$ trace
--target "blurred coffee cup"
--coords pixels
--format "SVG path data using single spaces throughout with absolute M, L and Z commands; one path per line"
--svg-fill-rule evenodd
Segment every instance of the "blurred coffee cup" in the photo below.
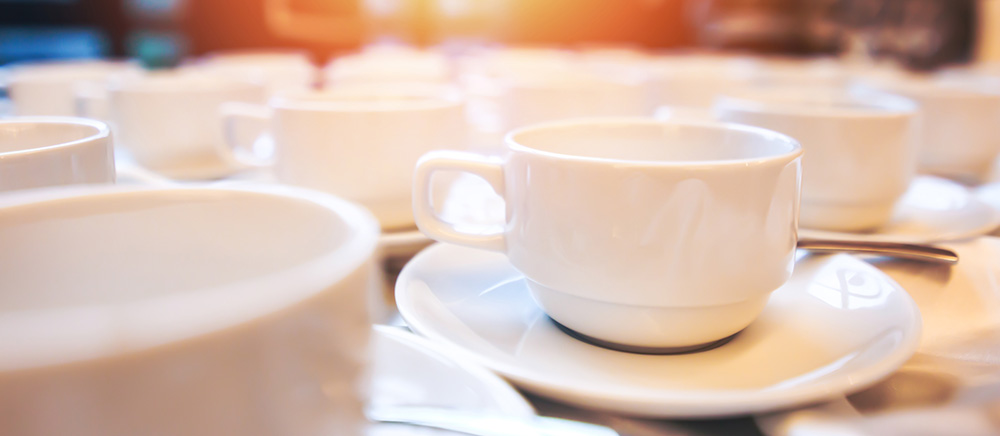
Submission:
M 891 219 L 895 203 L 907 189 L 916 170 L 917 138 L 917 105 L 906 98 L 884 94 L 851 95 L 842 88 L 786 87 L 749 87 L 718 99 L 714 109 L 714 116 L 722 121 L 758 126 L 786 134 L 798 140 L 804 150 L 802 180 L 801 227 L 837 231 L 861 231 L 874 229 Z
M 116 146 L 125 152 L 141 166 L 173 178 L 186 179 L 214 178 L 227 175 L 241 168 L 225 158 L 225 143 L 221 123 L 221 106 L 228 102 L 258 103 L 265 101 L 265 91 L 262 85 L 210 75 L 171 71 L 150 74 L 111 83 L 104 98 L 101 93 L 79 95 L 81 106 L 97 107 L 103 98 L 107 99 L 108 118 L 115 136 Z
M 103 83 L 117 76 L 132 76 L 142 74 L 142 69 L 138 64 L 126 61 L 113 61 L 82 60 L 78 61 L 47 62 L 12 66 L 7 78 L 8 92 L 12 101 L 15 115 L 26 116 L 79 116 L 76 104 L 76 93 L 79 87 L 95 83 Z
M 114 183 L 116 174 L 113 147 L 108 126 L 102 122 L 81 118 L 59 117 L 14 117 L 0 120 L 0 191 L 7 191 L 61 185 Z
M 995 132 L 995 127 L 1000 121 L 1000 86 L 953 78 L 940 78 L 900 74 L 863 78 L 856 86 L 860 89 L 875 89 L 895 93 L 914 100 L 919 106 L 919 142 L 918 169 L 922 172 L 944 176 L 972 183 L 981 182 L 989 172 L 1000 151 L 1000 139 Z
M 313 88 L 318 80 L 319 72 L 306 54 L 292 51 L 224 51 L 209 54 L 186 65 L 185 68 L 198 72 L 263 84 L 269 95 L 287 91 L 301 91 Z
M 277 180 L 284 183 L 326 191 L 361 203 L 374 213 L 386 230 L 413 226 L 411 195 L 413 169 L 420 155 L 435 149 L 464 149 L 467 141 L 463 98 L 455 88 L 423 84 L 393 86 L 350 86 L 319 92 L 289 93 L 273 98 L 267 106 L 227 105 L 225 123 L 231 159 L 238 164 L 271 167 Z M 273 147 L 273 155 L 269 155 L 266 147 Z

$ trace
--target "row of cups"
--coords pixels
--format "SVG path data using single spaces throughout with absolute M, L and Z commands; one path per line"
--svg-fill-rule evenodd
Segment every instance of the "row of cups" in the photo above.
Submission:
M 848 67 L 828 61 L 760 61 L 766 68 L 739 57 L 646 57 L 630 52 L 601 51 L 576 53 L 553 50 L 503 50 L 460 58 L 449 64 L 439 52 L 375 50 L 369 53 L 336 59 L 327 71 L 340 81 L 322 91 L 293 86 L 307 62 L 299 55 L 218 56 L 172 72 L 139 72 L 130 64 L 98 63 L 90 67 L 106 75 L 104 83 L 75 88 L 72 97 L 80 114 L 109 121 L 118 155 L 127 155 L 146 168 L 176 178 L 214 178 L 251 168 L 270 168 L 279 182 L 330 192 L 361 203 L 374 212 L 386 230 L 412 227 L 411 192 L 412 169 L 419 155 L 435 149 L 474 149 L 501 153 L 502 133 L 521 125 L 582 116 L 648 116 L 654 113 L 662 119 L 679 118 L 728 121 L 760 126 L 792 135 L 806 146 L 802 227 L 843 231 L 867 231 L 885 223 L 916 170 L 969 180 L 982 179 L 991 169 L 1000 147 L 990 128 L 1000 117 L 1000 79 L 956 73 L 929 78 L 876 69 L 849 83 Z M 47 75 L 26 67 L 8 84 L 17 109 L 21 100 L 48 101 L 40 95 L 25 94 L 19 85 Z M 492 126 L 498 133 L 485 148 L 475 146 L 491 113 L 506 121 Z M 90 72 L 90 68 L 47 65 L 54 76 L 68 77 L 73 69 Z M 269 86 L 235 78 L 269 73 Z M 10 173 L 10 178 L 23 185 L 31 178 Z M 648 86 L 655 81 L 665 93 L 651 93 Z M 448 64 L 463 72 L 455 82 Z
M 410 84 L 282 93 L 261 107 L 259 101 L 212 100 L 191 122 L 216 125 L 223 145 L 206 148 L 241 166 L 273 166 L 280 181 L 303 186 L 121 188 L 91 186 L 0 195 L 0 242 L 5 275 L 0 316 L 0 349 L 11 350 L 0 363 L 0 433 L 22 434 L 133 434 L 154 428 L 177 434 L 314 434 L 349 431 L 363 423 L 365 348 L 369 337 L 367 307 L 376 276 L 373 258 L 380 224 L 368 211 L 320 191 L 356 195 L 389 229 L 396 224 L 375 199 L 401 193 L 405 218 L 435 239 L 501 252 L 525 275 L 534 299 L 557 322 L 588 337 L 645 349 L 682 349 L 710 343 L 740 331 L 762 312 L 770 293 L 787 281 L 792 271 L 800 211 L 812 202 L 835 218 L 830 225 L 870 226 L 907 184 L 915 163 L 914 131 L 928 112 L 912 100 L 864 89 L 855 93 L 733 91 L 708 113 L 673 107 L 661 120 L 629 118 L 597 118 L 541 123 L 509 133 L 500 155 L 440 149 L 465 147 L 463 96 L 440 84 Z M 110 88 L 111 129 L 96 120 L 21 118 L 0 121 L 0 164 L 41 165 L 2 182 L 6 188 L 26 179 L 41 185 L 113 181 L 115 146 L 142 156 L 125 144 L 128 116 L 154 123 L 197 108 L 199 97 L 227 84 L 204 75 L 148 75 Z M 434 174 L 448 171 L 470 172 L 486 180 L 506 202 L 505 222 L 500 231 L 483 234 L 440 218 L 433 203 Z M 163 128 L 145 127 L 159 139 L 193 127 L 168 121 Z M 100 168 L 104 179 L 71 179 L 84 167 Z M 177 95 L 190 97 L 181 103 L 166 104 Z M 93 158 L 76 157 L 93 148 Z

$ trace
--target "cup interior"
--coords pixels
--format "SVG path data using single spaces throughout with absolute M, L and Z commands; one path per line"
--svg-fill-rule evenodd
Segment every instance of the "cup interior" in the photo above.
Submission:
M 293 198 L 236 190 L 193 189 L 122 191 L 37 202 L 3 208 L 0 218 L 0 265 L 5 266 L 0 282 L 0 319 L 13 313 L 64 308 L 120 305 L 146 300 L 190 296 L 231 285 L 251 282 L 308 265 L 312 261 L 334 254 L 347 255 L 348 244 L 359 231 L 359 225 L 318 204 Z M 230 313 L 255 296 L 249 292 L 222 299 L 217 311 Z M 293 284 L 288 282 L 282 292 L 292 293 Z
M 529 127 L 512 132 L 507 138 L 510 148 L 571 158 L 663 165 L 701 163 L 743 163 L 761 160 L 792 158 L 802 152 L 796 141 L 779 133 L 754 127 L 712 122 L 688 122 L 624 121 L 595 119 L 572 122 L 562 122 Z
M 90 139 L 107 133 L 107 129 L 96 123 L 84 122 L 57 121 L 21 120 L 13 120 L 0 121 L 0 154 L 27 151 L 47 147 L 62 145 Z

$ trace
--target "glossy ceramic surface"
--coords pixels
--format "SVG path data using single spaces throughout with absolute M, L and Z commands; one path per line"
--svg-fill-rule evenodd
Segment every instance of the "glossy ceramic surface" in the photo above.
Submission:
M 376 325 L 372 341 L 372 405 L 437 407 L 460 410 L 500 413 L 514 417 L 525 417 L 534 415 L 534 411 L 530 404 L 506 382 L 491 372 L 465 359 L 448 355 L 440 345 L 398 328 Z M 425 434 L 438 435 L 453 434 L 448 432 L 402 425 L 374 424 L 365 432 L 367 436 L 412 435 Z
M 715 117 L 722 121 L 758 126 L 786 134 L 798 140 L 804 149 L 800 227 L 840 231 L 856 231 L 876 228 L 889 220 L 896 202 L 909 186 L 916 170 L 917 144 L 917 106 L 912 101 L 889 95 L 850 96 L 841 88 L 809 88 L 785 86 L 747 88 L 728 94 L 718 100 L 715 106 Z
M 690 354 L 664 356 L 640 355 L 608 350 L 573 339 L 557 328 L 532 300 L 523 276 L 501 254 L 449 245 L 440 244 L 423 251 L 403 270 L 397 283 L 396 300 L 401 313 L 412 329 L 491 369 L 527 390 L 575 405 L 639 416 L 666 418 L 714 417 L 746 414 L 798 406 L 861 390 L 893 372 L 912 355 L 920 340 L 921 320 L 917 307 L 904 290 L 872 266 L 848 256 L 808 256 L 799 260 L 791 280 L 773 295 L 760 317 L 726 344 L 712 350 Z
M 0 120 L 0 191 L 6 191 L 62 185 L 114 183 L 116 174 L 114 152 L 108 126 L 101 122 L 81 118 L 59 117 L 16 117 Z
M 149 432 L 169 434 L 315 434 L 336 429 L 347 431 L 362 426 L 363 376 L 368 360 L 369 306 L 376 283 L 374 255 L 378 233 L 377 221 L 365 210 L 334 197 L 290 187 L 190 187 L 134 188 L 89 186 L 35 191 L 4 196 L 0 208 L 0 263 L 6 266 L 0 281 L 0 308 L 0 433 L 48 435 L 129 435 Z
M 290 94 L 272 100 L 268 109 L 260 110 L 256 114 L 232 111 L 227 116 L 228 140 L 236 159 L 240 159 L 240 150 L 252 149 L 254 139 L 241 141 L 237 134 L 241 124 L 257 123 L 262 134 L 274 139 L 274 159 L 259 159 L 263 165 L 272 166 L 276 179 L 280 182 L 324 191 L 361 203 L 375 214 L 385 229 L 413 227 L 411 197 L 413 173 L 417 160 L 422 154 L 434 149 L 464 149 L 467 142 L 463 110 L 464 105 L 460 95 L 430 85 L 425 91 L 388 89 L 381 92 L 373 88 L 364 93 L 359 89 Z
M 265 100 L 264 86 L 227 78 L 177 72 L 154 74 L 114 84 L 110 87 L 109 117 L 117 146 L 127 150 L 137 163 L 151 170 L 166 173 L 178 178 L 214 178 L 238 170 L 238 166 L 228 164 L 221 153 L 225 146 L 221 117 L 221 106 L 227 102 L 259 103 Z
M 791 273 L 798 207 L 801 150 L 795 140 L 765 129 L 717 123 L 695 124 L 665 123 L 642 119 L 592 119 L 545 124 L 516 131 L 508 136 L 505 158 L 441 151 L 423 156 L 416 170 L 414 211 L 419 229 L 433 239 L 503 252 L 528 278 L 534 296 L 551 316 L 574 331 L 611 342 L 646 347 L 679 347 L 697 345 L 724 338 L 745 327 L 763 307 L 769 293 L 780 286 Z M 483 234 L 464 223 L 446 223 L 431 206 L 430 179 L 438 171 L 464 171 L 484 178 L 505 201 L 506 219 L 501 231 Z
M 800 228 L 799 233 L 800 238 L 925 243 L 966 239 L 992 232 L 1000 225 L 1000 213 L 960 184 L 944 179 L 928 176 L 921 176 L 916 178 L 897 204 L 889 221 L 880 228 L 867 232 L 834 232 Z

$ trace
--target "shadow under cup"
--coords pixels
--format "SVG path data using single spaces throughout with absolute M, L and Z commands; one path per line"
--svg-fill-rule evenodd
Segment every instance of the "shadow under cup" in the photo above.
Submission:
M 763 309 L 771 293 L 787 281 L 793 266 L 799 198 L 801 148 L 794 140 L 782 134 L 758 128 L 718 123 L 671 123 L 609 119 L 549 124 L 517 130 L 508 136 L 509 158 L 503 165 L 508 221 L 504 237 L 505 251 L 513 265 L 524 274 L 535 301 L 561 326 L 605 346 L 638 352 L 681 352 L 701 348 L 736 334 L 752 322 Z

